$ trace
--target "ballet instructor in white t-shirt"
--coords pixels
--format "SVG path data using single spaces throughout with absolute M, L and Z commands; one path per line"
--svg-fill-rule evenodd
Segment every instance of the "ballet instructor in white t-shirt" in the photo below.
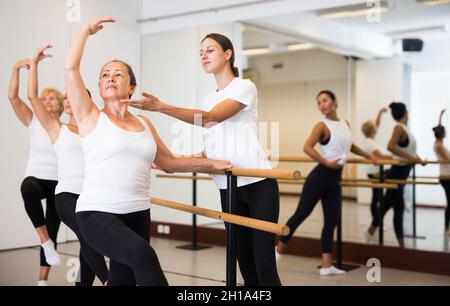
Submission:
M 204 129 L 204 154 L 209 158 L 229 160 L 237 168 L 270 169 L 271 167 L 266 155 L 258 141 L 257 132 L 257 89 L 252 81 L 239 78 L 239 71 L 234 65 L 235 55 L 232 43 L 228 38 L 220 34 L 213 33 L 208 35 L 201 41 L 200 52 L 201 64 L 206 73 L 214 75 L 216 82 L 216 90 L 204 98 L 201 104 L 201 109 L 189 109 L 177 107 L 163 102 L 151 94 L 143 93 L 143 98 L 138 100 L 121 100 L 126 104 L 144 110 L 163 113 L 170 116 L 191 124 L 199 122 Z M 247 286 L 268 285 L 272 286 L 281 285 L 276 266 L 274 248 L 276 236 L 272 234 L 239 226 L 237 226 L 237 257 L 241 273 Z M 279 212 L 279 191 L 277 181 L 270 179 L 239 177 L 236 204 L 236 214 L 272 222 L 278 222 Z M 213 179 L 220 191 L 222 205 L 223 209 L 225 205 L 226 176 L 214 175 Z

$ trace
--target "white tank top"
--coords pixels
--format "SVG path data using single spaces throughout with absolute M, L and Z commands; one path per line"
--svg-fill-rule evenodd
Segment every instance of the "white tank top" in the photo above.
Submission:
M 325 145 L 320 144 L 321 151 L 325 159 L 330 160 L 328 161 L 340 160 L 340 164 L 344 165 L 348 158 L 352 145 L 352 138 L 350 129 L 347 123 L 343 120 L 336 121 L 327 119 L 320 120 L 326 125 L 330 132 L 330 137 L 329 142 Z
M 119 214 L 126 214 L 149 209 L 149 197 L 151 165 L 156 155 L 157 146 L 150 129 L 144 120 L 138 117 L 145 130 L 141 132 L 133 132 L 127 131 L 115 125 L 104 112 L 100 112 L 97 125 L 91 133 L 82 139 L 85 164 L 85 175 L 82 192 L 77 203 L 77 212 L 88 211 L 98 211 Z
M 450 177 L 450 164 L 440 164 L 440 176 L 443 177 Z M 435 153 L 439 161 L 445 161 L 444 157 L 442 155 L 441 156 L 437 150 L 437 146 L 435 145 L 434 147 Z M 450 151 L 448 149 L 446 153 L 450 155 Z
M 416 151 L 417 147 L 416 143 L 416 139 L 407 126 L 401 123 L 397 123 L 396 127 L 397 126 L 398 126 L 402 127 L 407 134 L 408 136 L 408 145 L 405 147 L 401 147 L 398 143 L 396 146 L 401 149 L 407 152 L 412 155 L 416 155 Z M 397 159 L 404 160 L 404 158 L 399 156 L 394 155 L 394 158 Z
M 34 114 L 28 128 L 30 143 L 30 149 L 25 173 L 25 177 L 30 177 L 30 176 L 45 180 L 58 180 L 57 169 L 57 162 L 56 155 L 49 136 L 45 129 L 41 125 Z
M 55 153 L 56 151 L 58 170 L 58 183 L 56 187 L 55 194 L 66 192 L 76 194 L 81 194 L 84 175 L 84 159 L 80 135 L 73 133 L 64 123 L 61 127 L 60 134 L 54 145 Z

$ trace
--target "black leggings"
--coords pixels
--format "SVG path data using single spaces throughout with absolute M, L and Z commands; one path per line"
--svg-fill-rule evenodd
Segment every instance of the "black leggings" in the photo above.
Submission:
M 164 286 L 168 285 L 167 281 L 161 268 L 159 261 L 155 252 L 149 244 L 150 238 L 150 211 L 146 210 L 133 213 L 125 214 L 115 214 L 103 212 L 91 211 L 77 213 L 77 220 L 82 235 L 88 244 L 105 256 L 110 258 L 110 269 L 108 282 L 108 286 Z
M 394 228 L 396 235 L 397 239 L 400 240 L 404 238 L 403 229 L 403 219 L 405 203 L 404 200 L 404 185 L 399 185 L 398 189 L 391 190 L 387 190 L 386 193 L 385 200 L 381 208 L 381 215 L 383 219 L 385 215 L 392 206 L 394 210 L 394 216 L 393 220 Z M 387 174 L 386 179 L 394 179 L 405 180 L 409 177 L 410 171 L 412 167 L 411 165 L 407 165 L 403 166 L 392 166 Z M 378 227 L 378 216 L 373 217 L 372 226 L 374 227 Z
M 322 253 L 332 253 L 334 230 L 338 224 L 339 218 L 340 208 L 342 204 L 342 190 L 340 184 L 342 173 L 342 169 L 331 169 L 319 163 L 308 176 L 305 182 L 299 204 L 293 216 L 288 220 L 287 225 L 290 229 L 289 235 L 280 238 L 281 242 L 287 244 L 292 237 L 296 230 L 312 212 L 318 201 L 321 199 L 324 217 L 324 226 L 321 235 L 321 239 Z
M 236 225 L 236 234 L 237 256 L 238 264 L 246 286 L 280 286 L 281 282 L 278 275 L 275 258 L 275 245 L 276 235 L 258 230 Z M 279 192 L 277 180 L 267 179 L 256 183 L 237 188 L 235 214 L 242 216 L 253 218 L 276 223 L 279 217 Z M 226 190 L 220 190 L 221 202 L 223 211 L 226 211 Z
M 57 245 L 57 236 L 60 224 L 60 220 L 55 207 L 55 188 L 57 184 L 57 181 L 39 179 L 34 177 L 26 177 L 21 184 L 21 193 L 24 201 L 25 209 L 35 229 L 46 225 L 46 227 L 50 238 L 53 242 L 56 249 Z M 40 264 L 43 268 L 51 266 L 46 262 L 45 255 L 43 248 L 41 246 L 40 253 Z M 46 198 L 46 209 L 45 216 L 41 200 Z
M 447 205 L 445 213 L 445 228 L 448 229 L 449 229 L 450 225 L 450 180 L 440 180 L 441 184 L 443 187 L 445 191 L 447 201 Z
M 373 188 L 372 191 L 372 197 L 370 207 L 372 219 L 377 218 L 378 216 L 378 204 L 380 200 L 380 192 L 384 192 L 380 189 L 377 189 Z M 368 178 L 370 179 L 379 178 L 379 176 L 374 174 L 368 174 Z
M 71 193 L 60 193 L 55 196 L 55 202 L 57 211 L 61 221 L 65 224 L 75 233 L 79 240 L 80 244 L 80 271 L 81 277 L 79 285 L 84 286 L 92 286 L 95 277 L 93 274 L 97 275 L 101 282 L 104 283 L 108 280 L 108 272 L 104 257 L 87 244 L 80 232 L 76 217 L 76 205 L 79 195 Z

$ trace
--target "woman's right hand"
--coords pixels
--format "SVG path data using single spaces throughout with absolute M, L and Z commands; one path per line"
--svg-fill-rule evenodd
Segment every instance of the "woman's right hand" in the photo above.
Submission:
M 344 166 L 339 162 L 342 160 L 338 159 L 337 160 L 331 161 L 326 161 L 328 162 L 324 165 L 327 166 L 328 168 L 335 169 L 340 169 Z
M 30 66 L 31 60 L 28 58 L 24 59 L 23 59 L 17 62 L 14 66 L 15 69 L 25 69 L 29 70 L 30 68 Z
M 213 170 L 227 170 L 233 167 L 230 161 L 216 160 L 209 160 L 210 166 L 212 171 Z
M 87 27 L 89 31 L 89 34 L 92 35 L 96 34 L 98 32 L 103 29 L 104 26 L 101 24 L 106 23 L 112 23 L 116 22 L 114 18 L 110 17 L 106 17 L 104 18 L 100 18 L 96 19 L 90 23 Z

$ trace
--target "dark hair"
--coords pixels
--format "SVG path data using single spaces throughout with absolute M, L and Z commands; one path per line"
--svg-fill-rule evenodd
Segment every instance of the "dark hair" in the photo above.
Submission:
M 228 49 L 232 51 L 232 55 L 230 59 L 230 67 L 235 77 L 239 77 L 239 72 L 238 68 L 234 66 L 235 58 L 235 54 L 233 45 L 230 39 L 227 37 L 221 34 L 215 33 L 210 33 L 203 38 L 202 42 L 209 38 L 212 39 L 218 43 L 222 48 L 225 53 Z
M 115 62 L 123 64 L 127 69 L 127 71 L 130 77 L 130 85 L 135 87 L 137 86 L 137 82 L 136 77 L 132 68 L 129 64 L 121 60 L 113 60 L 108 62 L 103 66 L 101 71 L 103 71 L 104 67 L 109 64 L 111 63 L 115 63 Z M 132 94 L 128 97 L 131 98 Z
M 401 120 L 405 115 L 406 115 L 407 111 L 405 104 L 401 102 L 392 102 L 389 106 L 391 110 L 391 113 L 394 119 L 397 121 Z
M 438 126 L 433 128 L 433 131 L 436 139 L 439 140 L 445 138 L 446 134 L 446 131 L 444 126 L 440 125 Z
M 320 91 L 317 95 L 316 100 L 320 95 L 324 94 L 328 96 L 331 100 L 335 101 L 337 100 L 336 96 L 332 91 L 328 90 L 324 90 Z

